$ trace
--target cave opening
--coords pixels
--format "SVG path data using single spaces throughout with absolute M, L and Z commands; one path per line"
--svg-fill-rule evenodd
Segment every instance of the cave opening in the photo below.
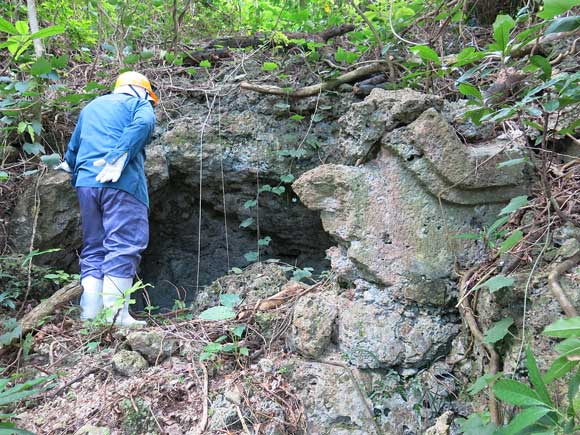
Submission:
M 276 259 L 298 268 L 312 267 L 316 275 L 330 267 L 325 252 L 334 243 L 323 229 L 318 213 L 307 209 L 298 199 L 289 186 L 283 195 L 260 194 L 255 208 L 249 209 L 244 207 L 248 200 L 255 199 L 255 188 L 244 186 L 244 179 L 225 194 L 216 186 L 206 189 L 202 196 L 201 207 L 201 229 L 199 225 L 199 188 L 173 176 L 166 185 L 151 197 L 150 228 L 150 243 L 142 258 L 139 275 L 144 282 L 152 284 L 145 298 L 138 298 L 137 309 L 142 309 L 149 305 L 165 308 L 175 308 L 175 301 L 180 300 L 188 304 L 195 300 L 197 291 L 235 268 L 244 268 L 253 262 L 252 252 L 257 252 L 259 246 L 260 260 Z M 239 225 L 251 216 L 253 223 L 245 228 Z M 271 239 L 268 244 L 258 245 L 258 239 Z M 255 179 L 246 181 L 255 184 Z M 262 180 L 264 185 L 269 180 Z

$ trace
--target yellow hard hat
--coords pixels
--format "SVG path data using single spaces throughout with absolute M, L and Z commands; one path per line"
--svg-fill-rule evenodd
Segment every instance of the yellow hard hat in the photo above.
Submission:
M 115 85 L 115 89 L 121 86 L 128 85 L 140 86 L 146 90 L 155 105 L 158 103 L 159 99 L 152 89 L 151 85 L 149 81 L 144 75 L 134 71 L 128 71 L 120 74 L 116 81 Z

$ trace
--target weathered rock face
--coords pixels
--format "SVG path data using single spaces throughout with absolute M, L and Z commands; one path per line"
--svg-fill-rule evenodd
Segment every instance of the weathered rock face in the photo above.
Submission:
M 460 329 L 459 317 L 451 302 L 456 298 L 454 266 L 477 260 L 483 254 L 477 246 L 457 240 L 454 235 L 476 231 L 495 218 L 501 206 L 513 197 L 527 192 L 532 177 L 521 166 L 497 165 L 508 160 L 525 156 L 522 136 L 491 138 L 490 132 L 477 132 L 465 123 L 461 124 L 464 133 L 478 144 L 465 144 L 457 137 L 456 130 L 458 105 L 444 110 L 440 100 L 409 91 L 393 92 L 375 89 L 364 102 L 355 104 L 341 119 L 342 129 L 338 140 L 340 157 L 334 160 L 351 164 L 324 164 L 303 174 L 292 186 L 306 207 L 320 211 L 323 227 L 338 245 L 328 250 L 332 266 L 344 291 L 336 295 L 337 316 L 335 326 L 320 328 L 317 332 L 325 331 L 326 341 L 312 332 L 313 319 L 326 318 L 316 309 L 312 310 L 310 323 L 300 317 L 307 311 L 302 307 L 295 312 L 293 328 L 296 337 L 308 333 L 312 343 L 321 343 L 311 349 L 296 348 L 303 353 L 323 358 L 336 352 L 351 365 L 377 379 L 386 387 L 384 399 L 373 402 L 376 420 L 387 434 L 418 434 L 427 429 L 421 422 L 433 422 L 439 415 L 430 410 L 420 410 L 423 391 L 433 392 L 444 385 L 438 409 L 450 408 L 456 386 L 452 377 L 438 386 L 428 379 L 442 379 L 453 365 L 434 363 L 445 357 Z M 350 433 L 371 434 L 376 432 L 366 421 L 364 398 L 354 404 L 345 399 L 332 402 L 343 393 L 336 380 L 341 375 L 326 367 L 316 369 L 313 380 L 296 380 L 306 386 L 301 390 L 313 433 L 327 434 Z
M 498 210 L 497 205 L 527 191 L 529 176 L 518 166 L 498 169 L 497 163 L 524 155 L 522 149 L 514 145 L 513 140 L 497 141 L 468 147 L 458 139 L 450 124 L 432 106 L 420 114 L 408 125 L 389 131 L 385 118 L 397 117 L 392 106 L 384 116 L 374 115 L 386 132 L 372 145 L 380 147 L 377 157 L 364 166 L 322 165 L 306 173 L 292 186 L 307 207 L 320 211 L 324 227 L 342 247 L 350 262 L 355 265 L 359 276 L 376 283 L 392 287 L 404 285 L 403 295 L 419 302 L 445 303 L 454 259 L 463 261 L 477 253 L 468 250 L 468 244 L 454 240 L 454 235 L 470 231 L 493 219 Z M 365 103 L 370 109 L 379 110 L 382 106 L 376 101 L 382 97 L 389 101 L 393 98 L 390 92 L 377 89 L 355 109 L 360 112 Z M 414 107 L 425 108 L 436 104 L 424 97 L 423 103 L 414 102 Z M 333 263 L 347 265 L 336 250 L 332 253 Z M 355 129 L 351 124 L 349 136 L 342 144 L 349 149 Z M 429 289 L 429 297 L 425 299 L 417 289 Z M 361 136 L 357 143 L 365 142 L 369 138 Z M 368 127 L 360 125 L 360 132 Z M 407 119 L 404 111 L 400 118 Z M 359 116 L 360 123 L 366 119 Z

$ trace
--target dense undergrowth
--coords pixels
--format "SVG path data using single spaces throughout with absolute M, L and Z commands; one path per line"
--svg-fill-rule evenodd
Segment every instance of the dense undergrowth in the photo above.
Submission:
M 356 73 L 354 91 L 363 95 L 376 86 L 388 89 L 413 88 L 453 100 L 468 98 L 471 109 L 466 115 L 476 124 L 487 123 L 498 131 L 509 130 L 523 133 L 533 156 L 503 163 L 509 165 L 531 165 L 539 175 L 539 182 L 532 196 L 514 198 L 494 224 L 477 234 L 456 235 L 486 244 L 489 260 L 463 276 L 460 307 L 476 342 L 488 353 L 490 371 L 473 385 L 470 392 L 490 394 L 489 409 L 465 420 L 463 433 L 500 434 L 532 433 L 543 434 L 573 433 L 578 430 L 580 370 L 580 319 L 574 311 L 566 311 L 566 297 L 558 293 L 558 276 L 578 264 L 577 252 L 553 273 L 550 283 L 569 318 L 547 327 L 545 335 L 567 339 L 554 347 L 560 355 L 544 375 L 537 369 L 533 349 L 526 349 L 526 366 L 531 387 L 501 374 L 500 343 L 509 334 L 509 319 L 504 319 L 487 331 L 480 331 L 469 300 L 476 289 L 511 288 L 514 280 L 498 266 L 508 255 L 531 266 L 540 254 L 534 248 L 546 242 L 558 226 L 580 226 L 578 156 L 563 161 L 560 150 L 578 143 L 580 90 L 577 56 L 580 22 L 577 0 L 533 2 L 407 1 L 247 1 L 87 1 L 44 0 L 37 5 L 40 28 L 35 30 L 23 3 L 11 0 L 0 4 L 0 235 L 1 270 L 0 307 L 5 315 L 0 341 L 7 364 L 0 382 L 0 407 L 23 400 L 49 379 L 27 380 L 16 370 L 29 353 L 32 334 L 20 337 L 16 319 L 39 300 L 38 287 L 45 289 L 44 295 L 75 278 L 63 271 L 35 269 L 32 260 L 37 253 L 32 245 L 27 259 L 13 256 L 5 230 L 17 193 L 39 172 L 58 164 L 75 115 L 85 102 L 108 91 L 116 74 L 133 68 L 144 72 L 153 80 L 162 99 L 160 121 L 166 123 L 177 106 L 174 96 L 193 91 L 216 95 L 244 60 L 251 55 L 261 60 L 264 83 L 277 86 L 274 91 L 255 88 L 260 92 L 274 92 L 289 98 L 299 97 L 305 85 L 315 86 L 312 96 L 331 89 L 351 71 Z M 235 325 L 202 348 L 203 360 L 234 358 L 241 366 L 251 350 L 240 342 L 247 332 Z M 567 379 L 567 402 L 553 403 L 550 387 L 555 379 Z M 196 82 L 197 89 L 183 89 L 172 84 L 175 77 Z M 533 213 L 535 225 L 532 232 L 523 217 Z M 502 404 L 514 405 L 517 411 L 502 413 Z M 221 305 L 231 315 L 234 305 L 230 301 Z M 11 423 L 0 424 L 0 433 L 13 433 L 7 428 Z M 337 29 L 328 39 L 324 32 Z

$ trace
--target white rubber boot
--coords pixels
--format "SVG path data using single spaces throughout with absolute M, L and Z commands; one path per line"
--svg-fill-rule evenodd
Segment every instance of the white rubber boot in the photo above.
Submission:
M 91 276 L 87 276 L 81 280 L 81 285 L 83 289 L 83 292 L 81 296 L 80 303 L 81 313 L 80 318 L 82 321 L 93 320 L 102 309 L 103 305 L 102 291 L 103 287 L 103 280 Z
M 130 295 L 124 296 L 124 302 L 119 301 L 123 299 L 123 295 L 133 286 L 133 278 L 121 278 L 105 275 L 103 287 L 103 302 L 105 309 L 112 308 L 112 313 L 106 317 L 107 322 L 111 323 L 114 321 L 116 326 L 125 327 L 141 327 L 146 325 L 146 321 L 140 321 L 133 318 L 129 313 L 129 303 Z

